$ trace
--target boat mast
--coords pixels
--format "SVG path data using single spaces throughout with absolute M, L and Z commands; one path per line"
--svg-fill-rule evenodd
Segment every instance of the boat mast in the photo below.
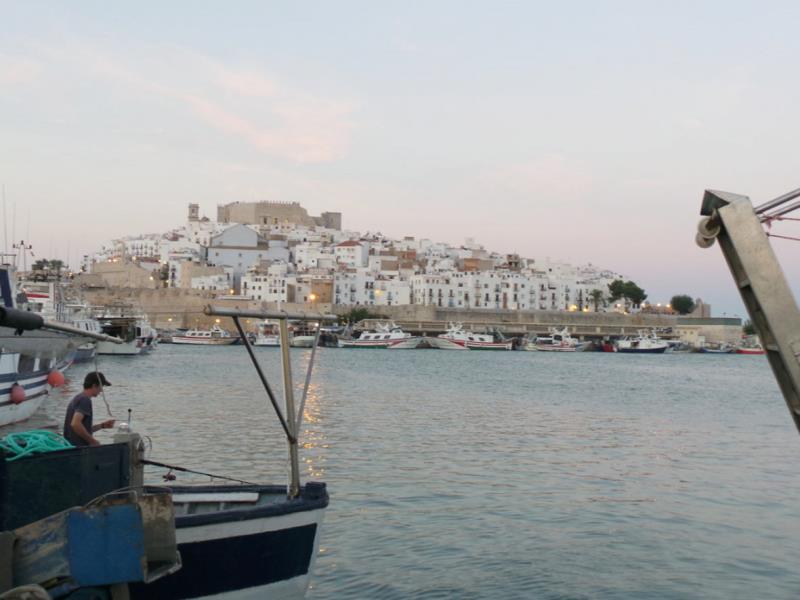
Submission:
M 228 317 L 232 319 L 269 398 L 286 436 L 289 454 L 291 472 L 288 493 L 289 498 L 300 497 L 298 437 L 302 421 L 302 412 L 307 395 L 316 347 L 319 339 L 319 328 L 323 321 L 335 321 L 337 316 L 318 313 L 288 313 L 284 311 L 271 311 L 227 309 L 208 305 L 204 311 L 206 315 L 213 316 Z M 281 411 L 274 394 L 261 368 L 241 323 L 241 318 L 269 319 L 277 320 L 279 324 L 285 411 Z M 304 321 L 318 321 L 318 327 L 314 346 L 309 364 L 299 411 L 295 411 L 294 388 L 292 379 L 288 325 L 289 319 Z
M 698 225 L 697 244 L 706 249 L 718 241 L 754 327 L 762 342 L 769 362 L 796 426 L 800 431 L 800 311 L 761 222 L 778 217 L 800 207 L 800 203 L 782 206 L 800 195 L 800 188 L 754 209 L 748 196 L 706 189 L 700 213 L 705 216 Z

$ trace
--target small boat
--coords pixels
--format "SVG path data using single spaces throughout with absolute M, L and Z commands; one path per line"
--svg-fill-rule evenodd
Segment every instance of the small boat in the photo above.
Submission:
M 766 352 L 764 348 L 760 345 L 749 347 L 740 347 L 736 349 L 736 354 L 753 355 L 764 355 Z
M 31 417 L 41 405 L 50 388 L 51 374 L 58 372 L 63 373 L 71 364 L 71 358 L 60 357 L 55 350 L 50 352 L 40 351 L 33 353 L 1 349 L 0 354 L 0 426 L 23 421 Z M 54 333 L 65 332 L 75 336 L 70 339 L 95 339 L 99 341 L 108 338 L 100 334 L 86 333 L 74 327 L 56 322 L 48 322 L 38 314 L 20 310 L 13 307 L 0 305 L 0 324 L 16 331 L 32 332 L 47 329 Z M 29 336 L 17 336 L 24 339 Z
M 23 355 L 17 352 L 11 352 L 1 351 L 0 356 L 0 426 L 27 420 L 36 412 L 41 405 L 49 390 L 48 377 L 55 368 L 63 373 L 71 363 L 66 361 L 57 362 L 54 358 L 36 358 Z M 21 387 L 21 391 L 14 390 Z
M 464 330 L 461 323 L 450 323 L 447 332 L 436 337 L 426 338 L 427 343 L 433 348 L 453 350 L 511 350 L 513 342 L 509 340 L 496 341 L 494 334 L 480 334 Z
M 235 485 L 169 486 L 175 513 L 175 534 L 182 561 L 182 568 L 169 576 L 148 584 L 130 585 L 131 599 L 228 597 L 243 598 L 302 598 L 307 588 L 318 552 L 320 532 L 324 513 L 329 501 L 325 483 L 308 482 L 300 490 L 299 497 L 287 499 L 286 485 Z
M 577 339 L 572 337 L 569 332 L 567 327 L 561 329 L 549 327 L 550 335 L 545 337 L 538 337 L 527 343 L 525 349 L 529 351 L 560 352 L 568 352 L 585 351 L 591 346 L 591 342 L 581 342 Z
M 140 317 L 135 324 L 136 330 L 136 337 L 139 345 L 144 353 L 150 352 L 157 347 L 159 340 L 158 331 L 152 327 L 146 317 Z
M 392 323 L 379 324 L 373 332 L 363 332 L 359 338 L 353 339 L 338 339 L 338 345 L 341 348 L 357 348 L 412 349 L 417 348 L 420 343 L 421 338 L 417 336 L 413 336 Z
M 668 347 L 668 343 L 660 339 L 654 331 L 644 330 L 639 330 L 637 337 L 626 337 L 621 339 L 616 342 L 616 351 L 620 353 L 636 353 L 659 354 L 664 353 Z
M 122 345 L 109 342 L 97 342 L 96 351 L 97 355 L 118 355 L 135 356 L 143 353 L 143 341 L 137 337 L 137 317 L 111 316 L 100 316 L 95 319 L 99 328 L 100 333 L 123 340 Z M 88 322 L 87 327 L 93 326 Z
M 251 342 L 253 346 L 280 347 L 280 338 L 277 324 L 265 320 L 258 325 L 256 334 Z
M 743 338 L 741 343 L 736 350 L 736 354 L 758 355 L 762 355 L 766 353 L 765 349 L 756 335 L 751 335 Z
M 178 344 L 201 345 L 230 345 L 237 341 L 237 338 L 231 335 L 228 331 L 221 328 L 215 324 L 208 330 L 193 329 L 181 334 L 172 335 L 172 344 Z
M 698 348 L 698 352 L 705 354 L 731 354 L 736 352 L 736 347 L 731 344 L 723 342 L 724 343 L 712 344 L 704 344 Z

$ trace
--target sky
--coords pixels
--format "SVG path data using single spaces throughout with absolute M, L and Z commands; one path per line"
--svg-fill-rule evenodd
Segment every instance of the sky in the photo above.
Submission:
M 653 303 L 683 292 L 712 304 L 716 316 L 746 315 L 718 247 L 703 251 L 693 243 L 703 190 L 711 188 L 747 194 L 758 204 L 800 186 L 800 80 L 795 76 L 800 55 L 800 4 L 793 2 L 501 2 L 495 1 L 373 2 L 53 2 L 0 0 L 0 182 L 5 188 L 2 242 L 25 239 L 39 256 L 69 258 L 70 264 L 118 236 L 170 230 L 184 222 L 190 201 L 213 218 L 218 204 L 236 201 L 297 201 L 312 213 L 342 211 L 345 228 L 459 243 L 470 237 L 493 250 L 597 265 L 622 273 L 645 289 Z M 776 239 L 774 245 L 792 285 L 800 279 L 797 242 Z M 776 224 L 775 232 L 800 237 L 800 222 Z

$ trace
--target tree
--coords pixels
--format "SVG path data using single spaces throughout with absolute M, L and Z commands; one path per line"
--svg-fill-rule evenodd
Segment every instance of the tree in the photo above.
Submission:
M 683 294 L 681 295 L 676 295 L 671 298 L 670 303 L 671 308 L 683 316 L 694 311 L 695 307 L 695 302 L 690 296 Z
M 33 264 L 31 268 L 35 271 L 44 270 L 48 270 L 49 261 L 45 259 L 37 259 Z
M 639 306 L 647 297 L 645 291 L 632 281 L 627 281 L 624 285 L 624 296 L 630 300 L 635 306 Z
M 756 332 L 754 327 L 751 321 L 750 320 L 746 320 L 743 326 L 743 333 L 746 335 L 756 335 Z
M 608 286 L 610 294 L 610 299 L 612 302 L 618 300 L 624 296 L 624 284 L 623 280 L 615 280 L 610 284 Z
M 640 305 L 647 297 L 645 291 L 632 281 L 615 280 L 608 285 L 611 296 L 611 302 L 621 298 L 625 298 L 631 302 L 634 306 Z
M 591 298 L 594 305 L 594 311 L 597 312 L 599 303 L 603 300 L 603 294 L 602 290 L 598 289 L 593 289 L 590 293 Z

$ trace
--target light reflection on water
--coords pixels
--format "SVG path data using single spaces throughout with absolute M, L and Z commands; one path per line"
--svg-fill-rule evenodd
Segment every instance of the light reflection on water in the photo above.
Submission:
M 641 356 L 594 354 L 501 353 L 319 349 L 304 416 L 301 455 L 304 477 L 326 480 L 332 496 L 310 598 L 662 598 L 795 597 L 800 580 L 791 558 L 800 550 L 800 516 L 796 507 L 800 484 L 791 457 L 800 442 L 763 357 L 683 355 Z M 101 359 L 100 367 L 114 384 L 107 394 L 118 419 L 132 408 L 134 428 L 153 439 L 153 459 L 249 480 L 286 482 L 288 456 L 280 427 L 243 349 L 163 346 L 147 357 Z M 70 370 L 70 385 L 49 398 L 36 421 L 58 425 L 88 366 Z M 257 349 L 276 394 L 280 395 L 280 358 L 277 349 Z M 298 401 L 310 351 L 293 350 Z M 147 477 L 158 482 L 163 470 L 151 469 Z M 96 419 L 105 414 L 101 401 L 95 400 Z M 206 480 L 179 474 L 179 482 Z

